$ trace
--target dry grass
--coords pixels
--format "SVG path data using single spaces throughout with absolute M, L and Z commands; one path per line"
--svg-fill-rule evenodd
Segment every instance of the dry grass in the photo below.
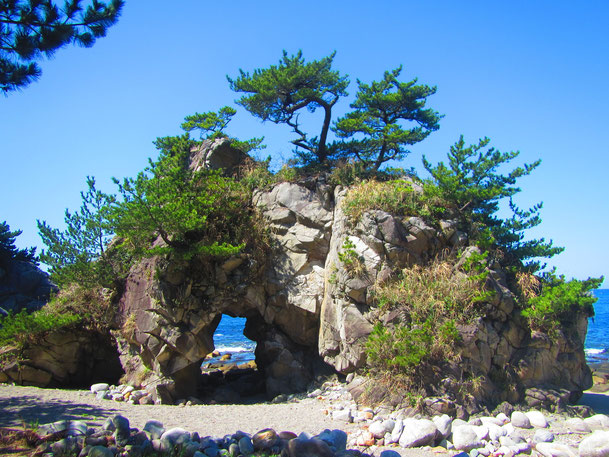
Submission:
M 114 295 L 114 291 L 100 286 L 92 287 L 86 287 L 73 283 L 60 291 L 45 307 L 47 312 L 58 315 L 67 314 L 73 314 L 82 317 L 86 324 L 102 329 L 113 327 L 116 309 L 113 303 Z
M 517 272 L 516 275 L 516 283 L 522 297 L 527 301 L 532 298 L 540 295 L 541 289 L 541 282 L 538 277 L 530 273 L 522 272 Z
M 385 327 L 381 322 L 377 323 L 369 337 L 366 345 L 368 368 L 376 377 L 398 379 L 403 385 L 421 387 L 430 381 L 435 371 L 433 367 L 450 361 L 458 362 L 460 358 L 457 346 L 460 336 L 456 324 L 471 322 L 474 318 L 483 315 L 485 308 L 484 304 L 491 295 L 484 287 L 486 273 L 466 273 L 456 269 L 452 262 L 445 259 L 437 259 L 425 267 L 415 266 L 402 270 L 396 279 L 378 285 L 375 290 L 375 298 L 384 315 L 391 311 L 399 317 Z
M 417 191 L 413 187 L 411 183 L 403 180 L 396 180 L 381 182 L 374 180 L 370 180 L 361 182 L 351 187 L 344 200 L 343 207 L 345 213 L 349 218 L 352 223 L 357 223 L 365 212 L 371 210 L 382 210 L 397 215 L 410 215 L 415 216 L 420 213 L 420 205 Z
M 379 285 L 375 290 L 375 295 L 380 307 L 391 309 L 398 309 L 410 316 L 411 321 L 418 322 L 424 322 L 430 318 L 434 321 L 438 319 L 453 319 L 458 322 L 468 321 L 473 316 L 480 313 L 478 305 L 489 297 L 489 292 L 484 289 L 482 278 L 478 275 L 469 275 L 455 269 L 451 262 L 443 260 L 436 260 L 424 267 L 418 265 L 402 270 L 397 279 Z
M 35 454 L 36 448 L 41 441 L 41 437 L 33 430 L 24 427 L 23 430 L 8 428 L 0 428 L 0 455 L 11 456 L 32 456 Z

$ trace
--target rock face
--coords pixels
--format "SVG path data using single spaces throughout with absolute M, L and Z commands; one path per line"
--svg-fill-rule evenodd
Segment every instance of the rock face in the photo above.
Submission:
M 159 400 L 168 401 L 192 392 L 202 358 L 213 349 L 213 334 L 222 314 L 247 318 L 245 335 L 257 343 L 256 357 L 258 366 L 265 373 L 269 396 L 304 389 L 321 359 L 337 371 L 346 374 L 362 366 L 365 360 L 364 345 L 376 317 L 371 308 L 370 287 L 404 267 L 427 261 L 442 249 L 458 247 L 463 243 L 465 235 L 456 231 L 454 221 L 442 221 L 439 228 L 431 227 L 418 217 L 397 217 L 381 211 L 368 211 L 355 227 L 349 224 L 341 206 L 347 190 L 339 187 L 332 189 L 322 177 L 301 183 L 280 183 L 267 190 L 255 193 L 254 202 L 268 222 L 274 245 L 266 259 L 254 259 L 245 253 L 216 264 L 205 264 L 195 259 L 189 262 L 174 262 L 158 258 L 144 260 L 131 271 L 120 305 L 122 317 L 135 323 L 134 330 L 128 338 L 120 337 L 123 363 L 127 372 L 135 375 L 144 365 L 155 374 Z M 552 339 L 543 334 L 531 333 L 520 319 L 501 270 L 490 274 L 489 286 L 497 290 L 486 318 L 459 329 L 463 339 L 459 375 L 476 375 L 483 379 L 482 400 L 517 402 L 525 399 L 533 406 L 551 407 L 548 397 L 554 395 L 557 404 L 590 386 L 591 377 L 582 352 L 587 320 L 583 315 L 573 328 Z M 345 267 L 339 256 L 345 249 L 345 240 L 360 264 L 356 274 Z M 451 389 L 443 387 L 429 393 L 440 395 Z
M 51 283 L 47 274 L 31 263 L 20 261 L 13 261 L 5 265 L 0 265 L 0 312 L 4 315 L 10 312 L 17 313 L 24 309 L 29 312 L 39 309 L 48 301 L 51 293 L 57 291 L 56 286 Z
M 110 336 L 81 329 L 67 329 L 51 332 L 45 335 L 35 344 L 28 345 L 17 357 L 18 361 L 3 364 L 0 371 L 0 382 L 13 382 L 23 385 L 31 385 L 43 387 L 80 387 L 87 386 L 96 381 L 116 382 L 123 372 L 117 354 L 114 342 Z
M 157 402 L 170 402 L 195 394 L 202 359 L 214 349 L 213 334 L 223 314 L 247 318 L 245 335 L 257 343 L 256 364 L 265 376 L 268 396 L 304 389 L 318 369 L 329 366 L 344 375 L 359 369 L 365 361 L 364 345 L 375 321 L 383 317 L 372 305 L 371 287 L 403 268 L 432 259 L 440 250 L 466 247 L 467 235 L 458 231 L 456 221 L 445 220 L 433 227 L 418 217 L 399 217 L 379 210 L 367 211 L 356 225 L 350 224 L 342 208 L 347 189 L 330 186 L 323 175 L 297 183 L 284 182 L 254 193 L 253 200 L 268 226 L 272 243 L 263 255 L 247 252 L 215 262 L 195 257 L 189 261 L 162 257 L 146 258 L 132 268 L 118 305 L 122 330 L 114 332 L 126 377 L 152 391 Z M 553 407 L 558 409 L 591 384 L 591 375 L 582 352 L 587 320 L 583 315 L 571 329 L 561 329 L 558 338 L 531 332 L 520 317 L 502 270 L 490 271 L 487 286 L 496 292 L 488 305 L 487 316 L 459 329 L 463 341 L 458 349 L 462 362 L 451 368 L 452 380 L 473 377 L 481 380 L 477 396 L 470 395 L 472 411 L 480 402 L 525 401 L 533 407 Z M 228 140 L 218 139 L 192 151 L 191 168 L 209 167 L 236 170 L 244 155 L 231 148 Z M 430 382 L 427 395 L 439 397 L 453 393 L 450 376 L 440 382 Z M 440 413 L 455 412 L 455 405 L 443 399 L 429 403 Z M 340 259 L 346 253 L 353 258 L 349 267 Z
M 98 380 L 116 382 L 123 372 L 118 357 L 114 341 L 110 335 L 84 329 L 73 329 L 48 332 L 37 341 L 28 343 L 23 348 L 13 347 L 5 347 L 0 354 L 0 382 L 14 382 L 19 384 L 46 387 L 85 387 Z M 0 268 L 0 313 L 4 315 L 8 313 L 18 313 L 23 310 L 30 313 L 43 307 L 57 288 L 50 280 L 48 275 L 32 263 L 21 261 L 12 261 Z

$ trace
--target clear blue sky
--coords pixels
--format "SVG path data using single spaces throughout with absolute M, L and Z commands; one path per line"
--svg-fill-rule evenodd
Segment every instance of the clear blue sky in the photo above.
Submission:
M 543 200 L 542 225 L 531 234 L 567 247 L 565 252 L 549 262 L 570 278 L 609 275 L 609 85 L 609 1 L 521 1 L 499 2 L 471 1 L 378 1 L 374 7 L 370 1 L 243 1 L 221 2 L 186 0 L 176 2 L 127 0 L 121 19 L 92 49 L 70 47 L 58 51 L 53 59 L 41 62 L 43 74 L 39 81 L 0 100 L 0 219 L 25 232 L 18 239 L 19 246 L 40 246 L 35 219 L 46 220 L 51 226 L 62 227 L 64 208 L 78 209 L 87 174 L 95 176 L 102 189 L 112 191 L 111 177 L 133 176 L 146 165 L 147 158 L 156 155 L 152 142 L 156 137 L 177 134 L 184 116 L 232 104 L 236 96 L 228 87 L 226 75 L 236 76 L 239 68 L 250 70 L 278 63 L 283 48 L 292 54 L 302 48 L 305 59 L 318 59 L 336 50 L 335 68 L 351 76 L 350 94 L 354 94 L 356 78 L 368 83 L 402 63 L 404 80 L 418 77 L 420 82 L 439 87 L 428 105 L 445 115 L 440 130 L 415 147 L 402 165 L 421 169 L 422 153 L 433 162 L 443 160 L 450 145 L 463 133 L 469 143 L 487 135 L 499 150 L 521 150 L 518 164 L 542 158 L 542 165 L 521 183 L 523 190 L 516 202 L 523 208 Z M 289 127 L 261 123 L 241 109 L 227 132 L 241 138 L 264 135 L 275 166 L 291 156 Z M 348 109 L 348 99 L 337 104 L 337 115 Z

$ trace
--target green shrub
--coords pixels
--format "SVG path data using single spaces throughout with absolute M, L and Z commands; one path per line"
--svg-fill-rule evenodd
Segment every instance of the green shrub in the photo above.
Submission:
M 273 176 L 274 182 L 295 182 L 300 176 L 298 168 L 285 164 L 284 164 L 280 170 Z
M 399 325 L 390 330 L 377 322 L 366 343 L 367 363 L 373 373 L 387 373 L 395 375 L 412 375 L 416 367 L 420 365 L 423 360 L 429 356 L 432 343 L 432 335 L 430 331 L 430 323 L 426 322 L 421 327 L 410 327 L 403 325 Z
M 114 319 L 116 314 L 116 307 L 114 300 L 116 292 L 112 289 L 105 288 L 98 286 L 86 286 L 73 283 L 64 288 L 55 296 L 51 300 L 43 309 L 46 313 L 57 315 L 74 315 L 79 316 L 83 325 L 92 328 L 104 330 L 111 328 L 115 325 Z
M 24 310 L 17 314 L 13 314 L 0 318 L 0 346 L 5 346 L 13 343 L 20 344 L 33 340 L 38 336 L 52 330 L 69 326 L 81 321 L 81 317 L 77 315 L 69 313 L 56 314 L 44 308 L 29 314 Z
M 435 362 L 441 363 L 455 356 L 454 348 L 460 336 L 456 325 L 470 322 L 477 317 L 485 315 L 485 303 L 493 293 L 485 290 L 486 272 L 477 264 L 483 261 L 477 258 L 464 263 L 467 272 L 456 270 L 453 264 L 446 260 L 437 259 L 424 267 L 416 265 L 405 269 L 396 278 L 378 286 L 375 290 L 375 300 L 384 312 L 397 311 L 401 317 L 399 323 L 385 327 L 381 323 L 377 323 L 366 344 L 367 366 L 371 372 L 382 377 L 393 376 L 401 376 L 403 380 L 402 384 L 408 384 L 417 380 L 418 369 L 423 365 Z
M 532 328 L 552 333 L 561 325 L 568 325 L 574 323 L 576 315 L 582 313 L 590 317 L 594 315 L 593 305 L 597 300 L 592 291 L 600 286 L 604 278 L 589 278 L 585 280 L 578 280 L 574 279 L 567 281 L 564 276 L 557 276 L 552 273 L 546 273 L 539 282 L 540 290 L 536 293 L 529 288 L 529 297 L 525 302 L 522 314 L 528 321 Z
M 342 250 L 338 252 L 339 260 L 342 262 L 345 269 L 353 278 L 361 275 L 365 272 L 365 263 L 362 257 L 358 255 L 357 251 L 355 249 L 355 244 L 347 236 L 342 246 Z

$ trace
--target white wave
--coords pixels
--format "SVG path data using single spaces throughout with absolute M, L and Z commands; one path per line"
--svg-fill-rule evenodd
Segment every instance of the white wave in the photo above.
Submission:
M 586 355 L 595 355 L 602 354 L 606 352 L 606 349 L 601 349 L 591 348 L 589 348 L 585 350 Z
M 253 352 L 253 349 L 242 346 L 220 346 L 215 348 L 215 350 L 221 353 L 227 352 L 231 353 L 248 352 Z

